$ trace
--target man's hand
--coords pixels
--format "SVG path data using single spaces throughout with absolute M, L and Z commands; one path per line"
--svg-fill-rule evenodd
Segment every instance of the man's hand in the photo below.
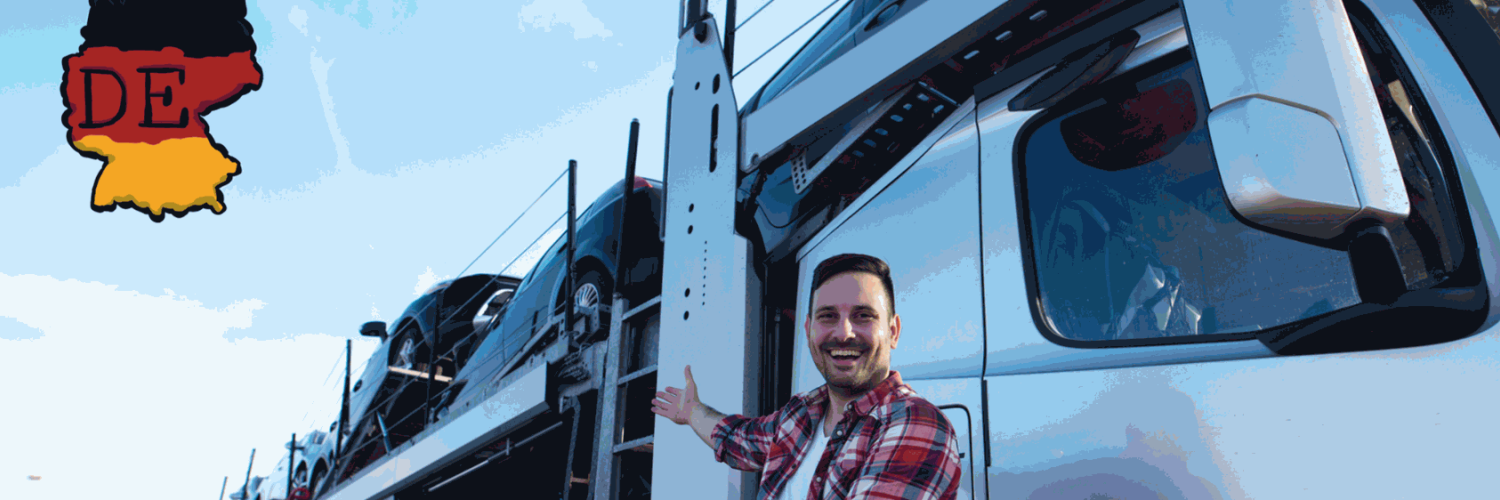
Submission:
M 664 392 L 657 392 L 650 411 L 664 417 L 679 425 L 689 425 L 705 444 L 713 449 L 712 431 L 726 416 L 699 401 L 697 387 L 693 379 L 690 366 L 685 366 L 684 372 L 686 383 L 685 390 L 667 386 Z
M 696 385 L 693 379 L 690 366 L 685 366 L 686 389 L 679 389 L 672 387 L 666 387 L 664 392 L 657 392 L 651 411 L 668 419 L 679 425 L 690 424 L 693 410 L 700 405 Z

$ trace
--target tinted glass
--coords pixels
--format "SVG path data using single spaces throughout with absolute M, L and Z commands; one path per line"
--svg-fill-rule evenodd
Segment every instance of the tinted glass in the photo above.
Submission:
M 770 83 L 766 85 L 759 102 L 759 106 L 763 106 L 797 81 L 802 79 L 810 66 L 832 48 L 851 28 L 855 6 L 860 2 L 856 0 L 849 0 L 833 17 L 777 74 Z
M 1053 332 L 1069 340 L 1100 341 L 1247 332 L 1269 328 L 1359 303 L 1347 253 L 1277 236 L 1245 225 L 1231 213 L 1212 155 L 1206 124 L 1206 107 L 1196 66 L 1183 50 L 1071 98 L 1030 125 L 1019 137 L 1024 207 L 1042 313 Z

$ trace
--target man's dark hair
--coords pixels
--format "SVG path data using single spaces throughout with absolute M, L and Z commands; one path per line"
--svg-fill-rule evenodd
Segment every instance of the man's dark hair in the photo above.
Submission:
M 869 255 L 847 253 L 834 256 L 820 262 L 813 272 L 813 283 L 809 293 L 809 316 L 813 315 L 813 295 L 822 285 L 837 275 L 850 272 L 860 272 L 869 273 L 876 276 L 881 280 L 888 298 L 890 314 L 895 315 L 894 289 L 889 267 L 883 260 Z

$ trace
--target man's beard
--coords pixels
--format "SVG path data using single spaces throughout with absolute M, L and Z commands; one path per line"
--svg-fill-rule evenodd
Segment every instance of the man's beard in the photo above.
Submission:
M 869 391 L 883 379 L 882 374 L 888 371 L 888 367 L 879 366 L 877 352 L 872 346 L 860 345 L 847 345 L 825 344 L 819 351 L 815 364 L 829 387 L 850 396 Z M 845 370 L 835 366 L 836 360 L 826 352 L 830 349 L 856 349 L 863 353 L 851 370 Z

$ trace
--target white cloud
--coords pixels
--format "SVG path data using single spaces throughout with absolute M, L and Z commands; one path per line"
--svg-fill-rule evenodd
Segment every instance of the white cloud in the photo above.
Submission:
M 371 310 L 371 315 L 374 320 L 383 320 L 378 309 L 376 306 L 372 305 Z
M 598 67 L 596 61 L 584 61 L 583 66 L 588 68 L 597 73 Z
M 337 156 L 336 168 L 341 169 L 352 166 L 349 149 L 349 142 L 338 126 L 336 114 L 334 110 L 334 102 L 329 90 L 328 81 L 328 73 L 335 60 L 331 59 L 325 60 L 318 56 L 315 47 L 310 54 L 310 63 L 317 87 L 326 123 L 332 136 Z
M 308 33 L 307 29 L 308 13 L 302 9 L 299 6 L 293 5 L 288 15 L 289 20 L 305 37 Z
M 451 279 L 451 276 L 447 275 L 439 279 L 429 266 L 423 274 L 417 276 L 417 281 L 415 286 L 413 295 L 421 296 L 424 292 L 437 283 L 444 280 Z
M 44 336 L 30 340 L 0 340 L 0 364 L 12 378 L 26 377 L 27 382 L 0 384 L 0 398 L 10 409 L 4 418 L 6 428 L 25 430 L 8 434 L 0 464 L 0 488 L 0 498 L 107 498 L 125 491 L 213 490 L 227 471 L 243 471 L 249 448 L 258 448 L 256 474 L 266 474 L 284 451 L 280 446 L 294 430 L 300 434 L 315 426 L 326 426 L 336 412 L 343 381 L 327 382 L 330 367 L 342 363 L 345 339 L 323 334 L 303 334 L 275 340 L 225 340 L 228 330 L 250 328 L 255 313 L 269 305 L 252 297 L 214 308 L 172 293 L 158 296 L 120 289 L 115 285 L 33 275 L 0 275 L 0 314 L 41 331 Z M 80 443 L 107 443 L 111 450 L 129 450 L 130 460 L 79 460 Z M 355 362 L 369 357 L 377 342 L 361 338 L 354 343 Z M 159 490 L 162 466 L 179 479 L 169 490 Z M 48 480 L 34 483 L 19 478 L 40 475 Z
M 528 22 L 532 27 L 550 31 L 554 24 L 571 26 L 575 39 L 584 39 L 597 36 L 604 40 L 614 34 L 598 19 L 591 14 L 582 0 L 536 0 L 522 7 L 519 13 L 519 30 L 524 31 Z

